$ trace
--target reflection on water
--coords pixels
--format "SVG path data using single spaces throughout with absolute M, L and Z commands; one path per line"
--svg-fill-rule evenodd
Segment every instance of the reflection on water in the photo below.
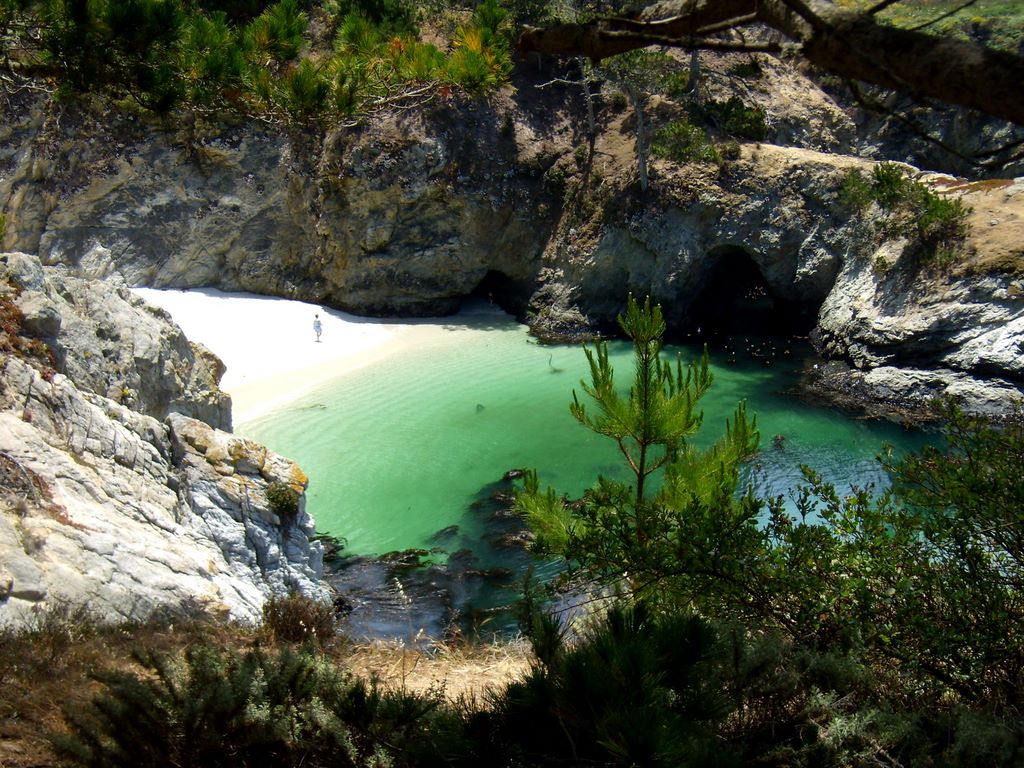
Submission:
M 476 623 L 491 621 L 488 609 L 515 596 L 530 558 L 508 536 L 519 524 L 507 518 L 496 481 L 512 468 L 536 467 L 543 483 L 576 496 L 600 474 L 627 479 L 613 443 L 580 427 L 567 406 L 587 371 L 586 357 L 578 346 L 548 347 L 531 342 L 524 328 L 502 313 L 477 313 L 445 319 L 436 340 L 352 373 L 282 410 L 241 426 L 237 430 L 298 461 L 311 478 L 307 504 L 320 529 L 348 540 L 348 554 L 372 555 L 414 548 L 430 566 L 383 566 L 356 560 L 338 580 L 348 584 L 353 622 L 366 634 L 404 637 L 421 629 L 436 637 L 446 623 L 478 611 Z M 761 494 L 788 497 L 801 479 L 801 465 L 811 465 L 839 487 L 887 483 L 874 458 L 885 442 L 902 449 L 920 446 L 923 437 L 892 424 L 848 419 L 833 410 L 809 406 L 782 394 L 793 382 L 803 350 L 785 341 L 720 340 L 711 352 L 716 382 L 703 402 L 704 427 L 696 442 L 707 446 L 721 433 L 738 400 L 746 399 L 762 434 L 762 450 L 745 475 Z M 629 344 L 615 342 L 611 357 L 624 387 L 633 373 Z M 686 359 L 700 352 L 697 347 L 670 347 Z M 390 595 L 374 608 L 372 598 L 383 590 Z

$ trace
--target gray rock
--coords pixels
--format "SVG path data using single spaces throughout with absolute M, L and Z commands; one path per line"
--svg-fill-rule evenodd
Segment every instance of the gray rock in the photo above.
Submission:
M 198 608 L 223 617 L 252 622 L 258 620 L 266 597 L 297 591 L 326 600 L 330 596 L 321 583 L 322 553 L 320 544 L 309 541 L 314 527 L 302 504 L 293 520 L 281 521 L 266 503 L 267 484 L 283 480 L 304 491 L 305 477 L 294 464 L 258 446 L 176 413 L 169 416 L 167 425 L 99 395 L 78 390 L 66 376 L 57 374 L 48 382 L 26 362 L 9 356 L 0 371 L 0 470 L 4 477 L 0 496 L 0 624 L 20 622 L 32 607 L 53 600 L 85 605 L 106 619 L 143 618 L 156 609 Z
M 661 301 L 669 324 L 685 331 L 710 286 L 739 261 L 757 272 L 776 303 L 791 305 L 814 321 L 822 351 L 866 371 L 883 366 L 962 373 L 977 380 L 1021 381 L 1020 284 L 1001 275 L 1019 260 L 1024 182 L 960 183 L 948 177 L 940 182 L 950 194 L 965 194 L 974 208 L 970 248 L 990 260 L 982 269 L 919 282 L 903 256 L 903 243 L 886 241 L 841 205 L 838 192 L 846 171 L 870 167 L 864 160 L 827 153 L 857 150 L 857 122 L 792 67 L 765 59 L 766 76 L 749 81 L 709 78 L 719 99 L 735 93 L 767 112 L 770 144 L 743 143 L 738 157 L 720 166 L 652 159 L 650 191 L 634 194 L 635 161 L 628 114 L 606 106 L 588 177 L 583 176 L 581 124 L 564 92 L 548 88 L 525 101 L 505 92 L 491 99 L 373 115 L 362 126 L 313 137 L 246 121 L 219 127 L 185 124 L 177 135 L 144 130 L 118 117 L 79 112 L 60 121 L 58 141 L 37 142 L 43 123 L 43 104 L 16 116 L 4 149 L 11 170 L 0 178 L 0 196 L 7 218 L 6 246 L 38 252 L 45 263 L 65 265 L 69 272 L 44 291 L 40 269 L 16 256 L 7 269 L 24 271 L 22 283 L 57 306 L 63 319 L 56 344 L 61 366 L 80 386 L 158 417 L 178 411 L 226 428 L 225 407 L 206 383 L 217 375 L 210 356 L 181 350 L 170 360 L 165 340 L 152 343 L 152 319 L 105 299 L 90 303 L 73 280 L 81 275 L 159 287 L 212 286 L 308 300 L 364 314 L 435 315 L 454 312 L 468 295 L 490 295 L 547 339 L 580 339 L 611 329 L 629 292 Z M 652 124 L 680 117 L 682 107 L 666 99 L 652 106 Z M 34 333 L 53 329 L 53 319 L 41 308 L 32 312 Z M 115 357 L 87 361 L 76 349 Z M 973 141 L 980 135 L 962 124 L 956 132 Z M 92 318 L 93 329 L 79 332 L 80 318 Z
M 866 373 L 856 381 L 864 396 L 910 408 L 920 407 L 938 393 L 962 397 L 967 410 L 990 414 L 1005 413 L 1024 391 L 1024 280 L 996 270 L 983 274 L 917 265 L 903 241 L 897 241 L 851 253 L 819 313 L 816 335 L 820 349 L 832 356 L 844 358 Z M 968 189 L 964 199 L 974 207 L 966 251 L 982 254 L 993 262 L 1012 260 L 1015 249 L 1019 250 L 1024 208 L 1024 184 L 1005 184 Z M 1006 213 L 1007 222 L 997 230 L 980 225 L 998 208 Z M 848 385 L 844 376 L 836 379 L 838 389 Z
M 35 290 L 26 290 L 21 293 L 16 303 L 23 316 L 22 329 L 25 335 L 36 338 L 55 339 L 61 330 L 62 318 L 58 307 L 43 294 Z
M 43 270 L 37 259 L 21 254 L 0 254 L 0 278 L 7 277 L 24 287 L 22 280 L 35 287 L 23 291 L 16 302 L 24 314 L 23 333 L 46 341 L 55 353 L 57 370 L 72 379 L 79 388 L 124 403 L 139 412 L 161 419 L 172 412 L 193 416 L 220 428 L 231 428 L 230 398 L 217 387 L 224 370 L 222 362 L 202 346 L 191 344 L 165 311 L 146 304 L 116 278 L 108 283 L 78 278 L 56 269 Z

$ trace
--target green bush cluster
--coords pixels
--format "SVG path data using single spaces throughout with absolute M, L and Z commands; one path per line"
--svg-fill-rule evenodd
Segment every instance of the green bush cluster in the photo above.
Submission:
M 1024 412 L 1017 411 L 999 425 L 961 413 L 953 402 L 939 406 L 946 442 L 902 458 L 884 455 L 881 463 L 893 479 L 892 490 L 879 495 L 857 487 L 841 493 L 808 468 L 804 485 L 793 491 L 796 513 L 788 512 L 781 497 L 764 499 L 740 490 L 737 464 L 757 443 L 756 428 L 739 408 L 712 449 L 698 450 L 678 438 L 699 414 L 693 404 L 710 384 L 699 362 L 670 375 L 671 363 L 647 360 L 660 349 L 656 311 L 646 306 L 637 325 L 633 302 L 620 321 L 634 343 L 635 375 L 627 398 L 609 384 L 615 379 L 600 346 L 589 354 L 592 382 L 583 389 L 598 406 L 590 417 L 576 396 L 569 407 L 585 427 L 615 440 L 637 482 L 634 486 L 601 478 L 573 504 L 552 489 L 541 490 L 535 473 L 528 473 L 517 503 L 546 551 L 566 558 L 566 583 L 594 583 L 656 606 L 663 616 L 678 618 L 694 611 L 706 620 L 760 640 L 775 637 L 781 655 L 760 670 L 766 673 L 788 659 L 779 678 L 744 675 L 735 680 L 702 666 L 702 673 L 745 703 L 716 725 L 719 746 L 730 744 L 746 755 L 739 764 L 767 754 L 789 755 L 770 765 L 866 765 L 878 760 L 897 765 L 1017 765 L 1024 756 L 1024 728 L 1017 718 L 1024 699 L 1018 672 L 1024 668 L 1024 543 L 1018 520 L 1024 501 L 1024 481 L 1019 470 L 1024 450 Z M 559 659 L 558 632 L 536 619 L 526 626 L 539 643 L 541 659 Z M 664 469 L 657 487 L 642 479 L 659 461 Z M 667 677 L 636 665 L 637 679 Z M 765 693 L 772 680 L 789 683 L 769 696 Z M 748 652 L 735 645 L 728 653 L 738 659 Z M 999 726 L 978 728 L 985 716 Z M 804 736 L 789 741 L 791 727 Z M 758 713 L 778 707 L 761 722 Z
M 688 94 L 690 89 L 689 72 L 684 69 L 675 69 L 664 76 L 662 85 L 666 94 L 673 98 L 680 99 L 685 98 Z
M 65 95 L 98 90 L 132 98 L 149 111 L 166 112 L 181 104 L 284 116 L 302 123 L 327 117 L 350 115 L 381 99 L 394 97 L 421 84 L 441 90 L 447 83 L 480 94 L 505 83 L 511 70 L 511 30 L 506 11 L 494 0 L 479 4 L 455 34 L 448 53 L 418 39 L 418 10 L 406 0 L 349 0 L 326 4 L 331 29 L 336 30 L 333 50 L 311 50 L 307 41 L 308 12 L 297 0 L 209 0 L 195 4 L 185 0 L 46 0 L 40 5 L 27 6 L 15 0 L 5 0 L 0 12 L 2 27 L 24 37 L 19 48 L 27 56 L 38 46 L 42 65 L 50 68 Z M 11 20 L 22 15 L 25 22 L 11 27 Z
M 952 257 L 958 245 L 966 236 L 968 231 L 967 218 L 972 210 L 958 198 L 941 196 L 924 184 L 909 178 L 905 170 L 895 163 L 881 163 L 875 166 L 869 177 L 857 168 L 844 175 L 840 190 L 840 199 L 859 214 L 875 203 L 885 216 L 883 224 L 888 234 L 914 238 L 927 254 L 942 261 Z
M 675 121 L 657 130 L 651 142 L 651 152 L 656 157 L 673 160 L 677 162 L 703 162 L 720 164 L 722 160 L 721 155 L 716 147 L 708 138 L 705 130 L 686 121 Z
M 974 41 L 992 49 L 1014 54 L 1018 52 L 1021 40 L 1020 32 L 1024 25 L 1024 6 L 1012 0 L 983 0 L 977 3 L 966 4 L 945 0 L 929 0 L 925 2 L 895 3 L 878 15 L 886 23 L 913 29 L 927 24 L 929 31 L 939 37 Z
M 204 644 L 189 647 L 181 659 L 140 650 L 135 657 L 143 672 L 107 671 L 95 676 L 104 688 L 91 709 L 68 716 L 73 733 L 54 739 L 59 754 L 70 763 L 86 766 L 177 766 L 197 768 L 214 766 L 352 766 L 417 764 L 415 757 L 424 752 L 446 755 L 449 713 L 441 709 L 437 695 L 417 695 L 399 691 L 386 692 L 347 675 L 321 655 L 285 648 L 275 651 L 225 651 Z
M 743 79 L 756 79 L 761 77 L 765 73 L 757 59 L 752 56 L 746 61 L 733 65 L 728 69 L 728 73 L 733 76 Z
M 734 96 L 725 101 L 711 100 L 703 102 L 693 102 L 688 105 L 691 123 L 702 125 L 710 125 L 733 136 L 754 141 L 763 141 L 767 134 L 767 125 L 765 112 L 758 107 L 745 105 L 738 97 Z
M 266 491 L 267 502 L 272 511 L 283 518 L 289 518 L 295 515 L 298 511 L 300 495 L 289 483 L 278 481 L 268 484 Z

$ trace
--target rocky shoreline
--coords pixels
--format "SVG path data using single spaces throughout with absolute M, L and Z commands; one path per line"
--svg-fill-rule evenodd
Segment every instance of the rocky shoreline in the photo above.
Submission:
M 325 559 L 325 581 L 337 592 L 346 621 L 346 633 L 354 639 L 390 638 L 412 645 L 437 641 L 455 641 L 463 637 L 484 638 L 515 634 L 514 604 L 521 598 L 522 576 L 536 563 L 527 548 L 534 535 L 512 508 L 513 481 L 522 474 L 513 470 L 497 481 L 481 489 L 469 510 L 472 521 L 480 526 L 479 532 L 468 532 L 456 524 L 437 531 L 431 539 L 432 547 L 387 553 L 377 556 L 348 555 L 343 551 Z

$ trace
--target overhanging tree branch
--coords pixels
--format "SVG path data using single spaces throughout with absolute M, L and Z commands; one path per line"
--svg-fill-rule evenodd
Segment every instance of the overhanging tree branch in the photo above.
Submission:
M 711 47 L 705 29 L 737 28 L 756 21 L 775 29 L 798 45 L 800 53 L 811 63 L 840 76 L 898 90 L 917 97 L 930 97 L 1024 125 L 1024 102 L 1019 85 L 1024 82 L 1024 57 L 990 49 L 970 42 L 942 38 L 917 30 L 907 30 L 881 24 L 868 14 L 846 12 L 820 0 L 667 0 L 644 8 L 633 18 L 606 18 L 580 24 L 563 24 L 539 29 L 527 28 L 519 39 L 519 50 L 551 54 L 585 55 L 596 61 L 652 44 L 677 46 L 682 48 Z

